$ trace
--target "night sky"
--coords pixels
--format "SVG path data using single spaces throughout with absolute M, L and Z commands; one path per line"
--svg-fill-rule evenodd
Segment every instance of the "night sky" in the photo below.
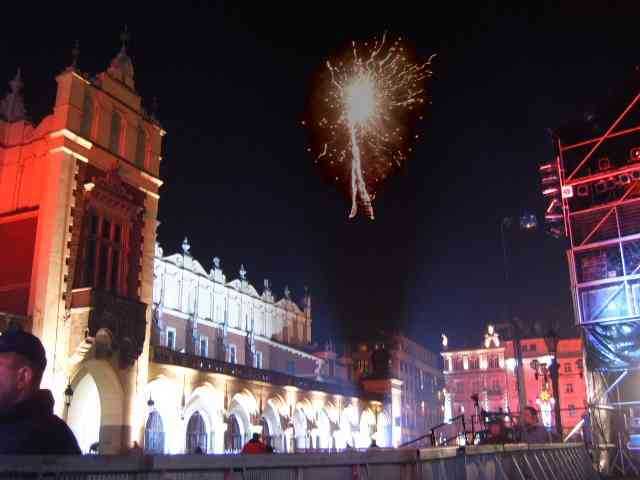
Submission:
M 132 13 L 130 4 L 113 4 L 113 12 L 97 10 L 105 5 L 84 3 L 63 12 L 5 11 L 0 37 L 0 82 L 8 81 L 21 65 L 28 111 L 38 121 L 53 105 L 56 74 L 70 63 L 73 41 L 80 40 L 79 68 L 93 74 L 104 70 L 119 48 L 119 33 L 126 22 L 132 35 L 129 49 L 136 71 L 136 85 L 149 107 L 154 96 L 159 100 L 158 116 L 167 133 L 162 171 L 159 239 L 167 254 L 178 250 L 183 237 L 188 234 L 194 255 L 209 269 L 214 255 L 221 257 L 227 277 L 235 278 L 242 262 L 250 280 L 261 292 L 263 278 L 270 278 L 279 297 L 287 283 L 298 300 L 308 284 L 314 301 L 314 336 L 319 340 L 365 334 L 376 328 L 401 329 L 431 348 L 438 348 L 440 332 L 445 331 L 453 344 L 480 342 L 481 328 L 502 316 L 505 294 L 499 228 L 501 218 L 531 210 L 541 216 L 544 207 L 536 168 L 553 155 L 547 129 L 581 117 L 629 75 L 640 61 L 636 39 L 638 12 L 630 2 L 619 2 L 615 8 L 584 9 L 585 2 L 563 2 L 563 9 L 541 5 L 531 10 L 506 9 L 498 4 L 475 10 L 452 1 L 448 11 L 417 9 L 409 3 L 297 2 L 296 6 L 262 2 L 259 6 L 241 2 L 193 7 L 165 6 L 156 2 Z M 328 56 L 339 52 L 353 40 L 365 40 L 385 30 L 408 39 L 422 58 L 438 53 L 429 87 L 431 102 L 421 126 L 422 138 L 409 161 L 375 198 L 376 220 L 348 219 L 349 202 L 341 189 L 325 180 L 307 152 L 308 133 L 301 125 L 312 80 Z M 568 325 L 572 320 L 563 242 L 541 232 L 525 234 L 515 230 L 509 236 L 514 312 L 527 323 L 554 320 Z

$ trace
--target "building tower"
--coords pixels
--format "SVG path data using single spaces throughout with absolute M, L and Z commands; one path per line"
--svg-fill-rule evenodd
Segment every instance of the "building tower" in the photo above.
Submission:
M 139 435 L 134 404 L 145 378 L 152 310 L 153 265 L 159 194 L 159 167 L 163 131 L 159 123 L 145 112 L 135 87 L 133 63 L 127 52 L 127 33 L 122 35 L 122 47 L 105 71 L 90 79 L 77 68 L 78 48 L 74 49 L 74 63 L 56 77 L 57 89 L 54 110 L 35 126 L 26 119 L 20 73 L 11 81 L 11 89 L 0 105 L 0 218 L 0 245 L 13 245 L 0 253 L 0 288 L 0 311 L 24 316 L 25 326 L 43 340 L 49 359 L 42 386 L 53 390 L 56 414 L 67 419 L 83 447 L 82 417 L 92 413 L 64 398 L 65 389 L 95 393 L 98 402 L 100 452 L 115 453 Z

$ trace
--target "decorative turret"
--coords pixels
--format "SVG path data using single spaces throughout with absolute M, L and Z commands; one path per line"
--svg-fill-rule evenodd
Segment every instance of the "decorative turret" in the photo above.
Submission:
M 186 256 L 190 256 L 190 250 L 191 246 L 187 238 L 186 235 L 182 243 L 182 250 L 184 255 Z
M 26 109 L 25 109 L 23 96 L 21 92 L 23 85 L 21 77 L 21 71 L 18 67 L 15 77 L 9 82 L 10 87 L 10 91 L 0 103 L 0 117 L 9 122 L 15 122 L 25 120 L 26 116 Z
M 134 77 L 134 70 L 132 62 L 126 51 L 127 43 L 130 37 L 126 26 L 120 37 L 122 44 L 121 48 L 116 57 L 112 60 L 108 70 L 109 75 L 113 78 L 123 83 L 132 90 L 135 90 Z

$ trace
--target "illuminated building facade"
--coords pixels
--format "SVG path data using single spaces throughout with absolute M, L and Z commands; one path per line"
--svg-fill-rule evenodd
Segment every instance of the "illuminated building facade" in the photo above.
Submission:
M 442 397 L 442 389 L 444 381 L 441 371 L 440 358 L 435 354 L 414 341 L 401 334 L 393 333 L 385 334 L 383 333 L 369 340 L 356 343 L 351 353 L 352 366 L 354 379 L 360 379 L 367 378 L 375 374 L 373 367 L 373 356 L 377 350 L 383 349 L 387 351 L 390 357 L 389 376 L 399 380 L 398 386 L 402 393 L 402 414 L 400 420 L 401 435 L 404 442 L 423 436 L 431 428 L 443 422 Z
M 165 256 L 156 241 L 163 129 L 155 118 L 144 110 L 134 82 L 134 70 L 124 39 L 121 49 L 104 72 L 92 77 L 79 71 L 76 61 L 57 76 L 57 94 L 52 112 L 36 125 L 27 120 L 19 71 L 0 105 L 0 244 L 13 246 L 0 251 L 0 328 L 17 321 L 42 339 L 49 359 L 42 386 L 53 391 L 56 413 L 68 422 L 86 453 L 95 443 L 100 453 L 118 453 L 136 441 L 149 452 L 164 453 L 237 451 L 255 432 L 262 432 L 279 451 L 307 448 L 367 447 L 374 436 L 380 445 L 398 444 L 400 437 L 391 433 L 394 415 L 399 415 L 399 392 L 382 391 L 377 384 L 368 392 L 342 378 L 343 370 L 329 371 L 324 358 L 306 352 L 311 340 L 311 301 L 307 294 L 300 308 L 286 290 L 283 299 L 276 300 L 267 282 L 260 295 L 249 283 L 243 268 L 235 281 L 227 282 L 217 259 L 208 273 L 191 255 L 187 241 L 179 254 Z
M 447 349 L 443 350 L 445 385 L 445 420 L 464 414 L 466 427 L 471 430 L 472 416 L 476 414 L 473 396 L 477 395 L 480 409 L 490 412 L 508 412 L 517 415 L 520 410 L 515 369 L 516 363 L 513 340 L 501 340 L 499 333 L 490 326 L 479 348 L 459 349 Z M 580 338 L 559 339 L 557 358 L 559 365 L 559 388 L 562 425 L 565 431 L 575 426 L 585 413 L 586 401 L 586 389 L 582 366 L 582 344 Z M 552 362 L 544 338 L 526 338 L 521 340 L 525 394 L 528 405 L 536 407 L 541 413 L 542 421 L 548 428 L 554 425 L 554 403 L 558 396 L 554 394 L 548 368 Z

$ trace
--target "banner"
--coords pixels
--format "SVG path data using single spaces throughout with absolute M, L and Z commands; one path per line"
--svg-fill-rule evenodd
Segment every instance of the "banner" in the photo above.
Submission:
M 618 323 L 605 325 L 601 324 L 584 325 L 585 342 L 587 353 L 587 367 L 591 370 L 601 370 L 605 371 L 635 369 L 640 369 L 640 321 L 627 321 Z

